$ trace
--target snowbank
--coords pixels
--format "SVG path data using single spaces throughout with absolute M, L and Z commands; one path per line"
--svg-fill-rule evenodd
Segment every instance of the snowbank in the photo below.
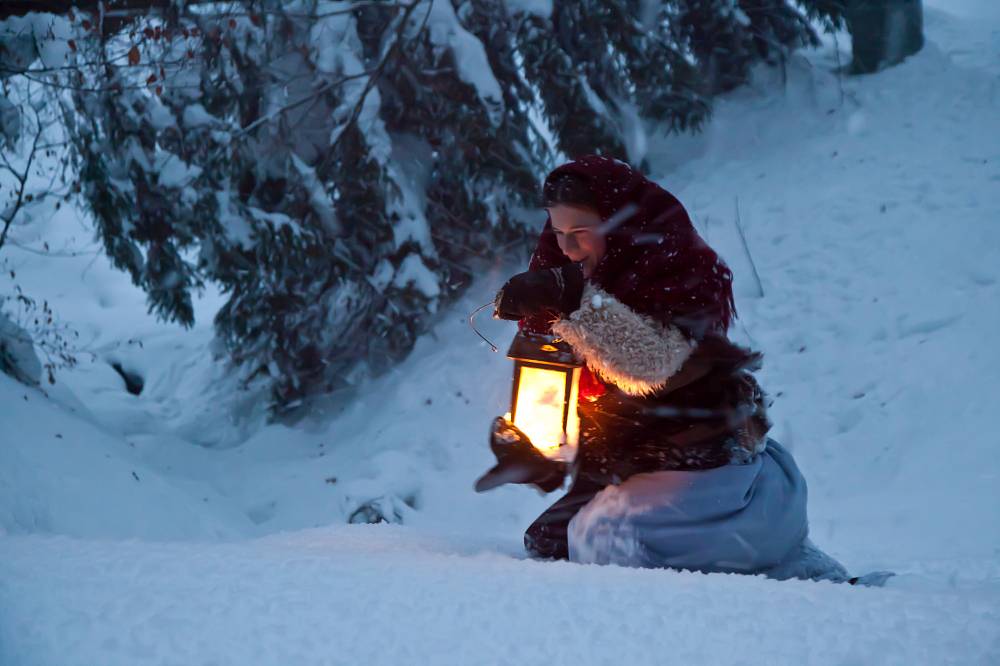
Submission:
M 0 663 L 22 666 L 121 666 L 169 664 L 318 664 L 396 666 L 403 664 L 467 665 L 692 664 L 996 664 L 996 634 L 1000 621 L 996 586 L 960 580 L 949 586 L 906 589 L 862 589 L 829 583 L 773 582 L 756 576 L 709 575 L 524 561 L 495 553 L 492 546 L 456 550 L 454 536 L 391 526 L 341 526 L 231 544 L 207 545 L 85 542 L 65 538 L 21 537 L 0 541 L 0 589 L 6 611 L 0 624 Z
M 0 402 L 5 410 L 0 438 L 0 530 L 12 534 L 50 533 L 91 537 L 161 539 L 216 538 L 235 534 L 231 516 L 222 515 L 190 492 L 165 482 L 155 471 L 135 461 L 127 443 L 96 426 L 82 413 L 54 402 L 37 389 L 27 387 L 0 373 Z

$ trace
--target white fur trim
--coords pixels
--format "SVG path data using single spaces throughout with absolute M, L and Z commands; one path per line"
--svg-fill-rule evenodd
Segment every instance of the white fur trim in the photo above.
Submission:
M 589 368 L 603 379 L 616 385 L 627 394 L 635 396 L 649 395 L 662 388 L 670 377 L 678 371 L 694 350 L 695 345 L 675 326 L 661 324 L 648 317 L 638 314 L 610 295 L 588 282 L 584 289 L 580 308 L 564 319 L 553 324 L 552 331 L 569 343 L 584 360 Z

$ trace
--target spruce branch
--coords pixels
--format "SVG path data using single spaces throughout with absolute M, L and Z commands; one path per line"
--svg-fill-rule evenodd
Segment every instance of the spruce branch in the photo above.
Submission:
M 383 50 L 383 54 L 366 83 L 347 120 L 342 124 L 336 137 L 327 150 L 326 156 L 321 164 L 326 167 L 326 162 L 334 158 L 336 148 L 347 129 L 355 123 L 361 112 L 368 94 L 375 87 L 387 64 L 391 61 L 401 48 L 409 19 L 417 7 L 424 0 L 413 0 L 405 5 L 402 16 L 398 21 L 393 42 Z M 428 8 L 420 27 L 416 32 L 417 36 L 422 33 L 430 15 L 434 0 L 429 0 Z

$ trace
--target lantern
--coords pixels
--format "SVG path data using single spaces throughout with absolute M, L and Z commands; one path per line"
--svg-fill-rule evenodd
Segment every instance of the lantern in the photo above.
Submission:
M 548 458 L 571 462 L 576 454 L 579 432 L 577 405 L 581 364 L 566 342 L 543 335 L 522 333 L 515 336 L 507 355 L 514 361 L 511 409 L 506 418 L 528 436 L 534 446 Z

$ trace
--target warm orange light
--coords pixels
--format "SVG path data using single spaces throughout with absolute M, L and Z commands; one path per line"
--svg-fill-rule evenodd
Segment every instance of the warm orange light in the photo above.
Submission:
M 515 409 L 516 416 L 514 424 L 528 436 L 535 447 L 548 457 L 571 460 L 575 452 L 578 437 L 579 423 L 576 407 L 579 368 L 571 369 L 572 377 L 568 413 L 566 404 L 567 370 L 521 366 Z M 564 431 L 564 413 L 567 417 Z

